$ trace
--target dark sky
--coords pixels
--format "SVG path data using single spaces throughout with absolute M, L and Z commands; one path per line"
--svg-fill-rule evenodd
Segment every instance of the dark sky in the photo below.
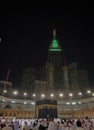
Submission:
M 60 8 L 27 8 L 28 7 L 19 8 L 15 6 L 1 6 L 0 11 L 0 36 L 2 40 L 1 39 L 0 46 L 0 80 L 5 80 L 9 68 L 11 69 L 10 73 L 9 80 L 13 82 L 14 84 L 18 85 L 20 82 L 21 77 L 21 73 L 24 67 L 33 66 L 31 67 L 36 67 L 44 65 L 46 62 L 48 51 L 48 47 L 52 39 L 52 30 L 56 28 L 57 37 L 65 52 L 66 58 L 68 63 L 77 62 L 78 64 L 78 68 L 80 69 L 84 69 L 88 71 L 90 84 L 93 86 L 94 84 L 94 49 L 93 45 L 94 41 L 94 15 L 92 10 L 88 7 L 80 7 L 80 5 L 76 6 L 75 5 L 71 6 L 67 6 Z

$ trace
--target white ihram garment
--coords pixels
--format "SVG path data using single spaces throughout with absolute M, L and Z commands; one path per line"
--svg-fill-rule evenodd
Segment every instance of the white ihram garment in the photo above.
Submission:
M 49 122 L 48 130 L 57 130 L 57 126 L 56 126 L 55 122 L 51 121 L 52 122 Z

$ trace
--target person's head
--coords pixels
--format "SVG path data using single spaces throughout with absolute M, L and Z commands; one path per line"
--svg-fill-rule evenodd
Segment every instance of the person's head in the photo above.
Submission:
M 88 119 L 88 116 L 86 116 L 85 119 Z
M 82 125 L 80 120 L 76 120 L 78 121 L 76 123 L 77 127 L 81 127 Z

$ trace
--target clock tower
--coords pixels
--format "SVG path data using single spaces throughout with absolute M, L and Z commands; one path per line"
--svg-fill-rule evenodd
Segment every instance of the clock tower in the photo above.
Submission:
M 56 37 L 56 30 L 53 30 L 53 37 L 52 41 L 49 46 L 48 55 L 48 63 L 47 61 L 48 65 L 48 85 L 49 89 L 53 89 L 51 90 L 57 89 L 61 89 L 62 81 L 62 49 L 59 43 L 59 42 Z

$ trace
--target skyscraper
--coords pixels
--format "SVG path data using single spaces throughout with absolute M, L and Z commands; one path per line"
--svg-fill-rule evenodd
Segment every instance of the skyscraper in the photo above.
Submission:
M 83 91 L 86 89 L 89 89 L 89 83 L 88 76 L 88 72 L 85 70 L 79 70 L 78 73 L 79 87 L 80 90 Z
M 69 78 L 70 86 L 70 90 L 79 90 L 79 86 L 78 77 L 78 72 L 77 63 L 72 63 L 68 65 L 69 69 Z
M 56 37 L 56 30 L 53 30 L 53 38 L 51 43 L 49 47 L 48 54 L 48 59 L 47 63 L 48 69 L 48 83 L 49 89 L 53 90 L 54 89 L 61 89 L 62 87 L 62 49 L 59 42 Z

